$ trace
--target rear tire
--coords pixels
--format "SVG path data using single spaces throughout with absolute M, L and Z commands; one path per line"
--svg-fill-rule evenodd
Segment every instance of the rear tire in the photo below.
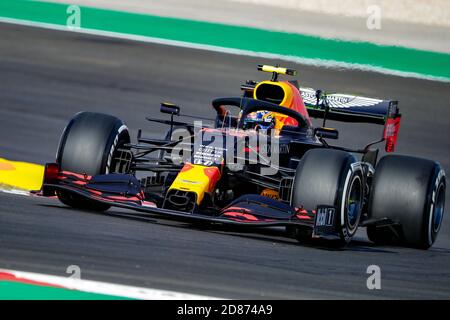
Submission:
M 106 114 L 87 112 L 80 112 L 72 118 L 62 134 L 59 145 L 57 155 L 57 162 L 61 170 L 90 175 L 105 174 L 115 172 L 115 155 L 118 149 L 123 148 L 124 144 L 130 143 L 130 136 L 127 127 L 122 121 L 115 117 Z M 80 209 L 86 209 L 96 211 L 106 211 L 110 206 L 93 201 L 87 200 L 75 194 L 58 190 L 57 195 L 60 201 L 69 206 Z
M 413 157 L 397 155 L 389 155 L 382 158 L 377 166 L 373 183 L 368 210 L 370 218 L 378 219 L 389 218 L 400 225 L 387 227 L 368 226 L 367 233 L 370 240 L 378 244 L 398 244 L 415 248 L 428 249 L 435 241 L 439 232 L 444 212 L 446 183 L 445 174 L 438 163 L 430 160 Z
M 336 209 L 336 226 L 340 238 L 344 243 L 348 243 L 357 230 L 361 214 L 363 199 L 363 186 L 364 184 L 363 173 L 361 166 L 355 157 L 349 153 L 343 151 L 328 149 L 313 149 L 305 153 L 297 168 L 292 191 L 291 205 L 295 207 L 302 207 L 307 210 L 316 210 L 318 205 L 323 205 L 334 206 Z

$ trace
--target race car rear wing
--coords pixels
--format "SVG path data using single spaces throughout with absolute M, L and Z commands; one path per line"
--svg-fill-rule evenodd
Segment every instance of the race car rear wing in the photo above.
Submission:
M 383 137 L 382 140 L 386 141 L 386 152 L 394 152 L 400 125 L 401 116 L 398 106 L 398 101 L 383 100 L 344 94 L 323 94 L 322 92 L 309 88 L 305 88 L 299 87 L 306 108 L 310 117 L 315 118 L 324 118 L 337 121 L 348 122 L 370 123 L 384 125 Z

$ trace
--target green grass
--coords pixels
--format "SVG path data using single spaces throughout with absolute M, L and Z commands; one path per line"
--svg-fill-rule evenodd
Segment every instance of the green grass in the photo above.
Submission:
M 18 282 L 0 281 L 0 300 L 123 300 L 127 298 L 114 296 L 91 293 L 54 287 L 50 287 L 28 284 Z

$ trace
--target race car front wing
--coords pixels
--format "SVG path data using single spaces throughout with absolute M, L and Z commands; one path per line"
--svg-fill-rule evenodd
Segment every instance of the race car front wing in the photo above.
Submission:
M 138 180 L 131 174 L 109 174 L 92 176 L 66 171 L 59 171 L 58 164 L 46 164 L 42 189 L 33 193 L 39 196 L 52 197 L 58 192 L 69 193 L 82 199 L 104 204 L 109 206 L 130 209 L 136 211 L 178 220 L 250 227 L 264 227 L 287 226 L 310 229 L 313 235 L 329 238 L 339 237 L 335 227 L 337 222 L 336 209 L 332 206 L 324 205 L 318 206 L 316 210 L 309 211 L 302 208 L 295 208 L 285 203 L 259 195 L 245 195 L 235 200 L 230 204 L 216 213 L 198 211 L 190 213 L 158 207 L 156 203 L 147 200 Z

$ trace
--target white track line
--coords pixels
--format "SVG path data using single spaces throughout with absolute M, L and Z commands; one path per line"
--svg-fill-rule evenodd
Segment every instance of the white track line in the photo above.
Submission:
M 110 37 L 149 43 L 153 43 L 195 49 L 211 51 L 229 54 L 280 60 L 288 61 L 300 64 L 321 67 L 339 69 L 339 68 L 346 69 L 380 73 L 395 76 L 420 79 L 443 82 L 450 82 L 450 79 L 443 77 L 431 76 L 413 72 L 398 71 L 380 67 L 362 64 L 342 62 L 333 60 L 329 60 L 306 58 L 284 55 L 259 52 L 208 45 L 198 44 L 187 42 L 127 34 L 91 29 L 72 29 L 65 26 L 24 20 L 0 17 L 0 22 L 10 23 L 43 28 L 61 31 L 66 31 L 93 35 Z
M 148 288 L 128 286 L 88 280 L 70 278 L 26 272 L 4 269 L 0 269 L 0 273 L 6 273 L 11 274 L 20 279 L 36 281 L 63 287 L 69 289 L 98 294 L 108 295 L 146 300 L 217 300 L 222 298 L 185 293 L 173 291 L 163 290 Z

